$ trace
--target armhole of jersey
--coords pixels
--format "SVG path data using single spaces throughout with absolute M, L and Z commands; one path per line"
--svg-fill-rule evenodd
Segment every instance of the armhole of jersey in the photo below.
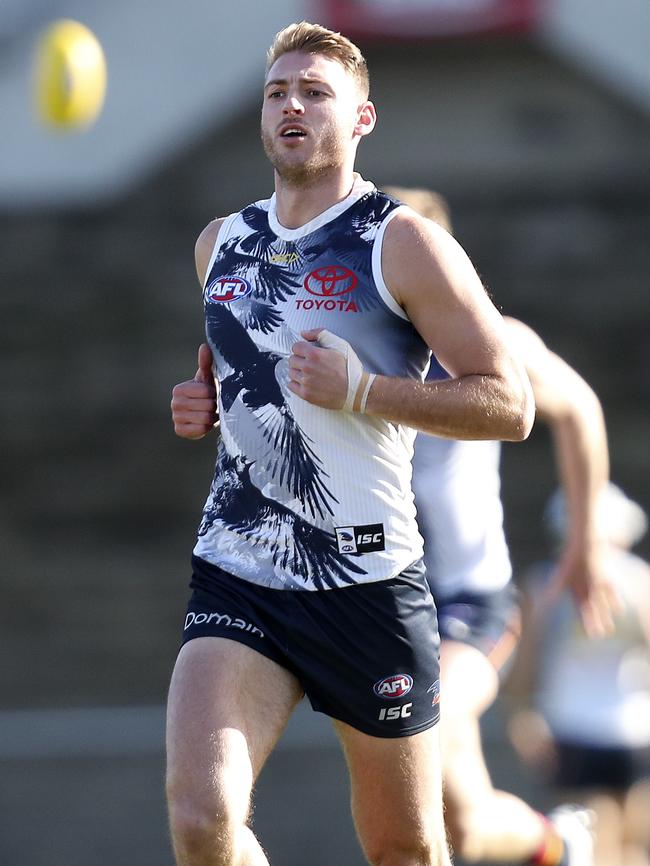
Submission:
M 381 264 L 381 258 L 385 231 L 390 221 L 406 206 L 399 206 L 390 212 L 381 225 L 378 230 L 374 241 L 372 255 L 372 267 L 373 277 L 379 294 L 384 303 L 390 311 L 405 321 L 410 321 L 406 313 L 394 298 L 384 280 Z
M 205 290 L 207 280 L 223 240 L 227 239 L 232 224 L 240 213 L 235 212 L 224 219 L 218 231 L 210 258 L 203 278 L 202 286 Z

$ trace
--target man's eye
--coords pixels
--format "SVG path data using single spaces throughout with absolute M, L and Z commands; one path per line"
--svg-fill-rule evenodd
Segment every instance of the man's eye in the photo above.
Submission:
M 275 91 L 270 91 L 268 95 L 270 99 L 271 98 L 275 98 L 283 96 L 283 91 L 277 90 Z

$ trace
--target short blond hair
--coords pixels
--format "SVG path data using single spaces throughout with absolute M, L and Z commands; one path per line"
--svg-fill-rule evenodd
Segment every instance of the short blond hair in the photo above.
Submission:
M 425 188 L 393 186 L 395 185 L 382 186 L 383 191 L 410 207 L 422 216 L 435 222 L 451 233 L 452 229 L 450 211 L 447 201 L 441 194 Z
M 364 101 L 369 97 L 369 75 L 366 61 L 358 47 L 342 34 L 328 29 L 320 25 L 303 21 L 289 25 L 277 33 L 267 53 L 267 73 L 279 57 L 290 52 L 303 52 L 311 54 L 321 54 L 340 63 L 356 82 Z

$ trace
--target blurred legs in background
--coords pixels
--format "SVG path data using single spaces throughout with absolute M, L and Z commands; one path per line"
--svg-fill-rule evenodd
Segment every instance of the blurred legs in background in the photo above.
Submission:
M 549 844 L 562 849 L 551 826 L 541 815 L 518 797 L 493 787 L 483 756 L 479 723 L 480 717 L 496 698 L 499 686 L 498 674 L 489 659 L 478 649 L 460 642 L 443 640 L 441 650 L 441 682 L 442 702 L 441 723 L 445 808 L 445 814 L 454 852 L 469 862 L 528 863 Z

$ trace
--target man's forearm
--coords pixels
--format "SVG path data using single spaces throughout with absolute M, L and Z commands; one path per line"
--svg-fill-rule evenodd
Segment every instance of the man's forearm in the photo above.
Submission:
M 554 422 L 551 427 L 553 433 L 558 469 L 567 504 L 568 518 L 568 535 L 567 542 L 576 545 L 588 545 L 598 539 L 599 531 L 596 512 L 598 498 L 608 481 L 609 465 L 606 428 L 600 404 L 594 394 L 585 388 L 583 393 L 576 393 L 571 408 L 564 417 Z
M 393 422 L 403 424 L 440 437 L 473 440 L 492 440 L 519 441 L 526 438 L 532 426 L 535 409 L 529 391 L 519 380 L 510 381 L 496 375 L 469 375 L 454 379 L 420 382 L 410 379 L 376 376 L 367 398 L 366 413 Z

